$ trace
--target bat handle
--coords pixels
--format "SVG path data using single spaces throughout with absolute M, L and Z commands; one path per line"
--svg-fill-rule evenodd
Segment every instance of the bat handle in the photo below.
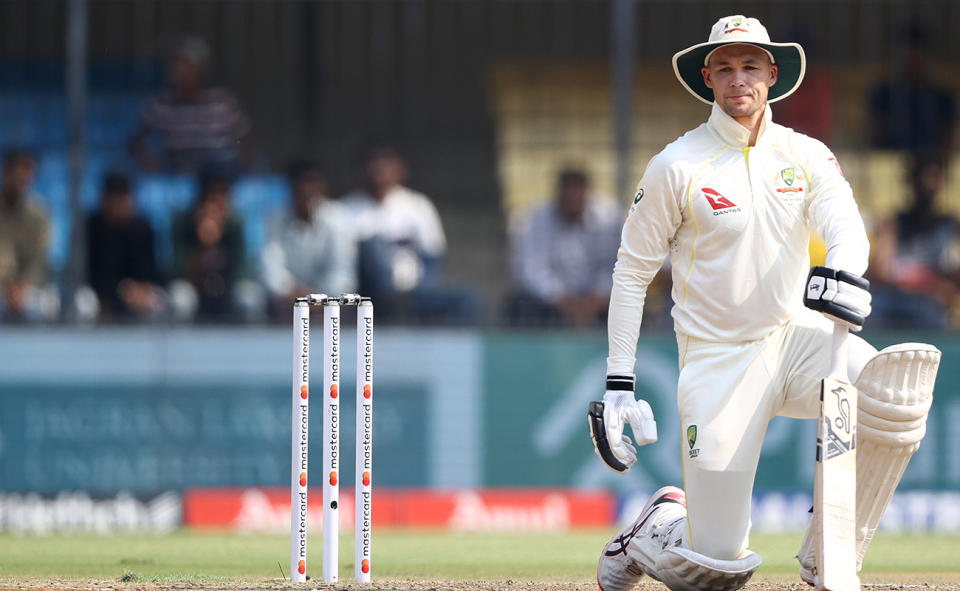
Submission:
M 848 368 L 847 363 L 847 341 L 849 333 L 848 328 L 844 325 L 840 323 L 835 323 L 833 329 L 831 355 L 830 376 L 845 382 L 849 382 Z

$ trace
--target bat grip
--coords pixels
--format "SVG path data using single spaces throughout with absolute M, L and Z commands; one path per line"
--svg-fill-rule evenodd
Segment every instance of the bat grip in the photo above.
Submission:
M 848 368 L 847 363 L 847 341 L 849 333 L 847 326 L 840 323 L 835 323 L 833 329 L 831 353 L 831 362 L 829 375 L 844 382 L 849 382 Z

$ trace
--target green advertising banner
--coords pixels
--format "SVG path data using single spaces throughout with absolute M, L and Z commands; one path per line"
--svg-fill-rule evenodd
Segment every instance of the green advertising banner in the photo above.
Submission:
M 291 334 L 285 329 L 180 329 L 34 330 L 6 328 L 0 334 L 0 491 L 51 493 L 68 489 L 107 495 L 120 490 L 148 493 L 194 486 L 285 485 L 289 479 L 291 390 Z M 680 484 L 681 434 L 676 410 L 677 352 L 672 334 L 644 336 L 638 346 L 637 393 L 650 402 L 658 422 L 660 441 L 640 450 L 640 462 L 625 477 L 608 470 L 593 453 L 586 421 L 587 402 L 603 397 L 607 338 L 600 331 L 498 332 L 377 328 L 374 341 L 374 460 L 378 485 L 398 487 L 603 487 L 622 491 L 651 490 L 664 483 Z M 912 339 L 931 341 L 945 352 L 925 441 L 908 469 L 901 490 L 960 490 L 960 368 L 960 335 L 912 335 Z M 757 491 L 810 491 L 814 466 L 814 422 L 775 418 L 769 427 L 757 479 Z M 353 430 L 352 405 L 343 405 L 342 465 L 351 467 Z M 354 348 L 352 335 L 344 334 L 342 392 L 352 390 Z M 311 439 L 312 457 L 320 458 L 320 413 L 315 408 Z M 905 339 L 879 334 L 870 341 L 882 346 Z M 318 380 L 320 351 L 316 348 L 314 372 Z
M 649 401 L 658 423 L 659 442 L 640 449 L 638 463 L 626 476 L 613 473 L 596 458 L 589 437 L 585 414 L 588 401 L 603 398 L 607 342 L 603 334 L 573 332 L 569 333 L 511 333 L 486 337 L 485 482 L 493 486 L 539 485 L 612 488 L 623 491 L 652 490 L 663 484 L 682 484 L 680 456 L 682 438 L 675 398 L 678 373 L 676 340 L 670 335 L 644 337 L 639 341 L 637 359 L 637 395 Z M 933 342 L 945 353 L 925 440 L 903 479 L 902 489 L 946 490 L 960 488 L 960 454 L 950 452 L 960 448 L 960 430 L 952 427 L 960 423 L 960 366 L 949 361 L 960 357 L 960 338 L 952 335 L 911 335 L 913 339 Z M 809 490 L 812 486 L 815 446 L 815 421 L 777 418 L 770 423 L 758 469 L 756 490 Z M 879 348 L 908 339 L 883 334 L 867 338 Z

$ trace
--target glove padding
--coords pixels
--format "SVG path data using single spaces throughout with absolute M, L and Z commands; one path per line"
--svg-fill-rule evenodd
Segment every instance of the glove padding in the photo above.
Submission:
M 595 451 L 608 467 L 619 473 L 626 473 L 636 461 L 637 455 L 632 440 L 623 433 L 625 424 L 630 423 L 638 445 L 645 445 L 657 441 L 657 429 L 651 408 L 646 401 L 635 399 L 632 391 L 608 391 L 604 395 L 604 402 L 594 401 L 589 404 L 588 421 Z
M 865 319 L 871 312 L 871 296 L 869 292 L 869 281 L 857 275 L 844 271 L 814 265 L 809 272 L 803 303 L 806 307 L 820 312 L 837 322 L 846 326 L 851 330 L 858 331 L 862 329 Z

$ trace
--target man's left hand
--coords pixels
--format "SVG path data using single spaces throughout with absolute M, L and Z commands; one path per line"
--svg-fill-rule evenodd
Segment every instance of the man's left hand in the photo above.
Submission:
M 626 473 L 637 460 L 637 453 L 633 443 L 624 433 L 625 424 L 631 424 L 637 445 L 641 446 L 657 441 L 657 428 L 650 405 L 645 400 L 636 400 L 632 391 L 606 391 L 603 402 L 590 402 L 588 420 L 592 438 L 596 453 L 612 470 L 621 473 Z

